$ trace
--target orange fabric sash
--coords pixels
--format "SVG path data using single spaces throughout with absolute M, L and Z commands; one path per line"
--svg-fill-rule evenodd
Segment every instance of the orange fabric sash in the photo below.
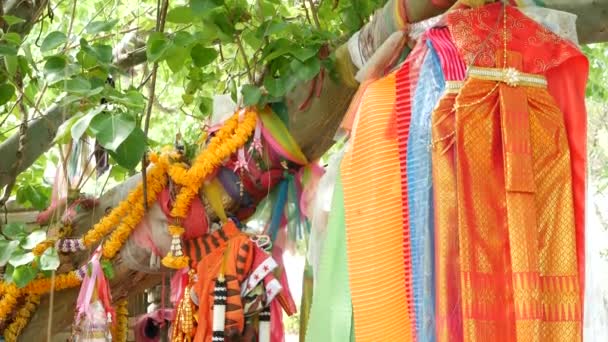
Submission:
M 569 151 L 563 116 L 545 88 L 522 86 L 513 87 L 496 81 L 470 78 L 458 96 L 456 103 L 456 171 L 461 287 L 464 337 L 469 341 L 529 341 L 581 341 L 581 310 Z M 511 54 L 508 65 L 521 70 L 521 58 Z
M 432 129 L 432 165 L 435 215 L 435 233 L 434 246 L 435 250 L 436 334 L 438 342 L 458 342 L 463 340 L 462 331 L 462 317 L 460 293 L 457 211 L 457 204 L 454 144 L 455 114 L 453 109 L 457 92 L 447 94 L 441 99 L 431 117 Z
M 412 318 L 408 313 L 403 264 L 403 243 L 399 154 L 393 113 L 395 104 L 395 75 L 394 73 L 369 85 L 361 102 L 358 116 L 355 120 L 350 148 L 345 154 L 341 167 L 344 195 L 350 289 L 352 294 L 355 338 L 357 342 L 376 341 L 410 341 L 414 338 L 411 323 Z

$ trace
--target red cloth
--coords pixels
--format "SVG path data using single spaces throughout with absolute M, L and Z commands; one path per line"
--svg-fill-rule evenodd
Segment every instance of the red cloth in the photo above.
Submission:
M 209 228 L 208 218 L 205 209 L 199 197 L 195 197 L 193 200 L 189 210 L 188 215 L 181 223 L 182 227 L 185 229 L 184 238 L 186 240 L 194 239 L 202 236 L 208 232 Z M 171 219 L 170 213 L 172 208 L 170 194 L 168 188 L 165 188 L 159 195 L 158 202 L 162 210 L 169 219 Z
M 581 291 L 581 301 L 584 297 L 584 287 L 585 271 L 584 264 L 585 248 L 584 241 L 585 219 L 586 167 L 586 122 L 585 91 L 588 74 L 588 60 L 575 44 L 558 36 L 546 28 L 538 24 L 513 7 L 507 7 L 508 26 L 518 28 L 509 30 L 508 50 L 519 52 L 523 55 L 522 65 L 524 72 L 543 75 L 547 78 L 548 90 L 563 113 L 570 151 L 578 266 Z M 461 55 L 467 64 L 485 67 L 495 67 L 495 51 L 502 49 L 503 43 L 502 29 L 495 33 L 497 17 L 502 11 L 502 4 L 496 3 L 472 10 L 454 11 L 448 15 L 448 26 Z

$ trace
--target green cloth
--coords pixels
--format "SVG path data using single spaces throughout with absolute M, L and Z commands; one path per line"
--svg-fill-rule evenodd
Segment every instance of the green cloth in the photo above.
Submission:
M 313 292 L 313 278 L 312 267 L 307 260 L 303 274 L 302 289 L 302 294 L 300 308 L 300 319 L 299 342 L 305 342 L 306 329 L 307 329 L 311 306 L 312 302 Z
M 326 240 L 323 249 L 321 261 L 319 267 L 318 280 L 315 285 L 305 342 L 343 342 L 354 341 L 353 324 L 353 314 L 348 272 L 346 242 L 344 199 L 341 177 L 337 177 L 332 203 L 332 209 L 329 215 Z

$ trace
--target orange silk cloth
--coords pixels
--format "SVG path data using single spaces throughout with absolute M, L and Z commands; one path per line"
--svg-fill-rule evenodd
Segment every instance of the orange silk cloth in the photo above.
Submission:
M 355 338 L 357 342 L 386 341 L 412 341 L 414 337 L 411 323 L 413 318 L 408 315 L 406 292 L 406 275 L 404 271 L 403 228 L 401 194 L 401 179 L 397 137 L 394 116 L 394 110 L 396 98 L 395 77 L 394 73 L 369 85 L 361 100 L 358 116 L 355 120 L 351 140 L 351 144 L 342 161 L 341 170 L 343 181 L 349 275 L 353 309 Z
M 581 307 L 569 148 L 563 114 L 545 87 L 524 85 L 510 86 L 505 83 L 472 77 L 467 81 L 456 99 L 455 132 L 455 160 L 460 275 L 464 341 L 580 341 L 582 337 Z M 522 70 L 521 54 L 510 54 L 508 66 Z
M 459 259 L 457 203 L 455 161 L 455 152 L 454 148 L 455 140 L 455 111 L 453 110 L 456 96 L 459 91 L 457 87 L 450 89 L 449 82 L 446 86 L 446 93 L 440 100 L 431 117 L 432 137 L 432 166 L 435 218 L 434 224 L 435 228 L 434 244 L 435 252 L 435 290 L 436 334 L 438 342 L 457 342 L 463 340 L 462 331 L 462 315 L 460 295 L 460 278 Z
M 586 127 L 587 123 L 585 103 L 585 92 L 588 73 L 588 60 L 576 45 L 560 37 L 520 12 L 516 7 L 507 6 L 507 50 L 519 52 L 522 56 L 521 71 L 528 73 L 545 75 L 548 83 L 548 90 L 562 114 L 569 146 L 576 233 L 577 259 L 580 277 L 581 299 L 584 291 L 584 257 L 586 170 Z M 452 11 L 446 16 L 446 21 L 460 55 L 467 64 L 483 67 L 496 67 L 495 53 L 503 51 L 502 16 L 502 3 L 497 3 L 473 9 Z

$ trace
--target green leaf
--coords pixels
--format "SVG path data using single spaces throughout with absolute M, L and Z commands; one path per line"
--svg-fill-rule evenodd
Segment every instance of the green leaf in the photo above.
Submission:
M 22 41 L 22 40 L 21 36 L 17 33 L 13 32 L 8 32 L 2 36 L 2 39 L 8 42 L 17 46 L 21 45 Z
M 65 57 L 59 56 L 52 56 L 47 59 L 44 67 L 44 71 L 46 78 L 55 82 L 64 78 L 70 75 L 67 75 L 67 62 Z
M 171 42 L 166 38 L 164 34 L 156 32 L 150 35 L 148 39 L 147 46 L 147 57 L 150 62 L 156 62 L 162 60 L 165 56 L 165 54 L 168 50 L 171 44 Z
M 78 120 L 74 122 L 70 130 L 72 139 L 79 140 L 83 135 L 89 127 L 91 122 L 98 114 L 102 112 L 105 106 L 98 106 L 91 109 L 85 115 L 81 116 Z
M 41 270 L 46 271 L 50 271 L 57 270 L 60 264 L 60 261 L 58 253 L 56 249 L 54 248 L 48 248 L 43 254 L 40 258 L 40 266 Z
M 108 45 L 98 44 L 96 44 L 92 46 L 92 48 L 95 53 L 95 55 L 100 62 L 107 64 L 111 63 L 113 58 L 112 53 L 112 47 Z
M 315 49 L 307 47 L 303 47 L 292 52 L 292 55 L 300 61 L 303 62 L 309 59 L 314 56 L 318 54 L 318 49 Z
M 147 148 L 144 132 L 138 127 L 136 127 L 122 144 L 114 151 L 109 152 L 119 165 L 130 170 L 134 169 L 142 159 L 142 158 Z
M 26 236 L 25 227 L 25 225 L 21 223 L 17 223 L 13 222 L 14 223 L 9 223 L 5 225 L 2 229 L 2 233 L 8 238 L 14 240 L 19 240 L 24 237 Z
M 65 86 L 64 88 L 67 92 L 72 93 L 79 95 L 87 95 L 91 90 L 91 83 L 87 80 L 81 77 L 76 77 L 65 82 Z
M 4 267 L 14 252 L 18 249 L 19 245 L 19 241 L 15 240 L 9 241 L 5 240 L 1 240 L 3 241 L 0 241 L 0 267 Z
M 283 21 L 276 20 L 272 20 L 266 29 L 265 32 L 264 36 L 270 36 L 285 30 L 285 28 L 289 25 Z
M 115 103 L 121 104 L 127 107 L 139 110 L 143 110 L 146 104 L 145 100 L 142 94 L 135 90 L 129 90 L 124 94 L 117 91 L 114 93 L 108 96 L 108 100 Z
M 263 55 L 263 59 L 266 59 L 267 61 L 271 61 L 277 58 L 286 54 L 290 53 L 293 49 L 294 44 L 287 39 L 281 38 L 269 44 L 264 50 Z
M 43 210 L 47 208 L 49 202 L 50 196 L 50 188 L 44 186 L 39 184 L 28 183 L 18 188 L 17 193 L 17 202 L 21 204 L 27 208 L 32 207 L 38 210 Z
M 170 49 L 167 54 L 168 56 L 165 61 L 171 70 L 175 73 L 181 70 L 185 66 L 185 62 L 188 57 L 188 50 L 183 47 L 174 45 Z
M 190 33 L 183 31 L 178 31 L 173 37 L 173 41 L 176 46 L 185 47 L 189 46 L 191 44 L 195 41 L 195 39 Z
M 35 258 L 35 255 L 31 252 L 25 252 L 21 251 L 23 252 L 18 252 L 13 254 L 9 260 L 8 262 L 15 267 L 17 267 L 31 263 Z
M 262 95 L 261 91 L 259 88 L 252 85 L 244 85 L 241 90 L 241 91 L 243 95 L 243 104 L 246 106 L 250 106 L 254 105 L 258 103 Z
M 193 18 L 193 12 L 191 7 L 183 6 L 177 6 L 169 11 L 166 16 L 166 20 L 169 22 L 181 24 L 186 24 L 192 22 Z
M 41 45 L 40 50 L 43 52 L 47 52 L 56 48 L 66 43 L 67 39 L 67 37 L 64 33 L 57 31 L 53 31 L 46 36 Z
M 21 247 L 27 250 L 30 250 L 37 246 L 36 245 L 45 240 L 47 235 L 45 231 L 41 230 L 35 230 L 30 233 L 21 243 Z
M 135 127 L 135 122 L 130 118 L 123 114 L 114 115 L 107 113 L 101 115 L 97 115 L 91 122 L 90 127 L 94 133 L 99 144 L 108 150 L 115 151 L 129 136 Z
M 0 86 L 0 105 L 3 105 L 7 103 L 13 96 L 15 92 L 15 88 L 10 84 L 6 83 L 1 85 Z
M 25 22 L 25 20 L 21 18 L 11 15 L 4 15 L 3 18 L 7 25 L 10 26 L 21 23 Z
M 218 53 L 215 49 L 211 48 L 205 48 L 202 44 L 197 44 L 191 48 L 191 55 L 194 65 L 198 67 L 203 67 L 209 64 L 214 61 L 218 57 Z
M 264 80 L 264 86 L 265 88 L 271 96 L 276 97 L 281 97 L 285 95 L 286 91 L 285 82 L 283 79 L 279 78 L 266 77 Z
M 72 140 L 72 135 L 71 131 L 75 123 L 82 118 L 86 114 L 79 112 L 73 116 L 62 124 L 59 128 L 55 137 L 52 143 L 62 144 L 66 144 Z
M 7 71 L 10 76 L 14 77 L 17 72 L 18 68 L 18 57 L 16 56 L 5 56 L 4 58 L 4 62 Z
M 35 278 L 37 274 L 37 270 L 33 266 L 29 265 L 24 265 L 15 268 L 12 274 L 12 279 L 15 284 L 20 288 L 24 287 Z
M 318 74 L 320 70 L 321 64 L 318 58 L 313 57 L 304 62 L 303 63 L 297 60 L 293 60 L 291 63 L 291 70 L 295 73 L 297 77 L 303 81 L 307 81 L 312 79 Z
M 114 278 L 115 274 L 113 266 L 111 262 L 107 260 L 102 260 L 101 262 L 101 266 L 103 271 L 106 278 L 110 280 Z
M 88 24 L 85 28 L 86 31 L 91 34 L 96 34 L 101 32 L 105 32 L 109 31 L 118 23 L 119 19 L 112 19 L 114 20 L 106 21 L 94 21 Z
M 206 116 L 211 115 L 212 110 L 213 106 L 213 101 L 211 98 L 207 97 L 202 97 L 199 104 L 199 109 L 201 113 L 202 114 Z
M 190 0 L 190 6 L 194 15 L 200 15 L 218 7 L 222 6 L 224 2 L 223 0 Z
M 13 56 L 17 55 L 17 48 L 11 44 L 1 43 L 0 46 L 0 55 L 4 56 L 11 55 L 9 56 Z
M 255 32 L 250 30 L 247 30 L 242 33 L 242 38 L 248 46 L 249 45 L 252 49 L 256 50 L 262 46 L 263 40 L 258 37 Z

